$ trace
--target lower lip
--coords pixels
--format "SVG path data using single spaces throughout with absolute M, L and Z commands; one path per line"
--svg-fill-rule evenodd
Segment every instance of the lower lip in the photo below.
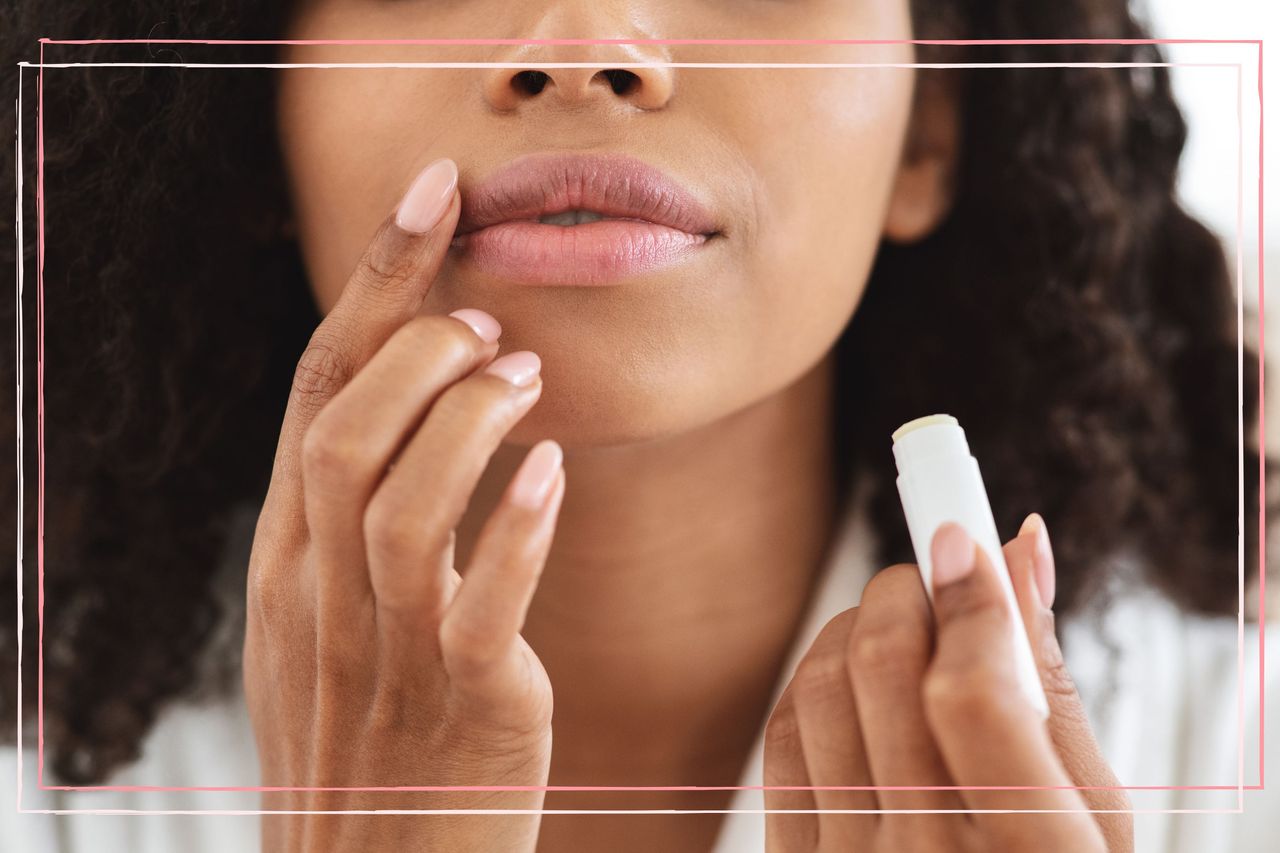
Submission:
M 605 219 L 571 226 L 559 226 L 527 220 L 502 222 L 459 237 L 453 243 L 482 271 L 517 284 L 591 286 L 614 284 L 627 277 L 668 267 L 686 258 L 707 241 L 708 237 L 645 221 Z

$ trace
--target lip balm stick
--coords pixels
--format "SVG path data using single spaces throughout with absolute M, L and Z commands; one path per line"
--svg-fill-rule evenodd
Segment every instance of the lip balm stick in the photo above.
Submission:
M 933 601 L 931 551 L 930 546 L 937 529 L 947 521 L 958 522 L 984 551 L 994 565 L 1008 605 L 1014 617 L 1010 652 L 1014 658 L 1019 682 L 1025 696 L 1044 718 L 1048 718 L 1049 708 L 1025 629 L 978 464 L 970 452 L 964 432 L 954 417 L 944 414 L 935 414 L 911 420 L 892 433 L 894 456 L 899 474 L 897 484 L 915 554 L 929 600 Z

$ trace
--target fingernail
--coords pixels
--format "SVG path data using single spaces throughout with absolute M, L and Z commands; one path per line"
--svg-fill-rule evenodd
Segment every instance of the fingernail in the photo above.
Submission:
M 941 526 L 935 536 L 933 548 L 933 583 L 935 587 L 941 586 L 956 582 L 966 576 L 973 570 L 976 560 L 976 545 L 961 525 L 954 522 L 948 522 Z
M 431 163 L 416 177 L 399 205 L 396 215 L 396 223 L 403 230 L 413 233 L 424 233 L 431 230 L 440 220 L 447 209 L 456 188 L 458 173 L 456 164 L 450 158 L 442 158 Z
M 480 338 L 486 342 L 491 343 L 497 341 L 501 334 L 501 326 L 490 314 L 478 309 L 467 308 L 450 312 L 449 316 L 454 317 L 461 320 L 471 327 Z
M 1036 584 L 1043 604 L 1046 608 L 1051 608 L 1055 597 L 1056 589 L 1056 568 L 1046 524 L 1040 514 L 1032 512 L 1024 521 L 1019 531 L 1019 536 L 1033 532 L 1035 536 L 1034 555 L 1034 572 Z
M 517 386 L 524 386 L 530 384 L 538 374 L 540 370 L 540 358 L 534 353 L 530 351 L 518 351 L 497 358 L 486 367 L 484 372 L 496 375 Z
M 522 463 L 512 483 L 511 501 L 528 509 L 536 509 L 541 506 L 549 494 L 557 473 L 562 463 L 563 451 L 556 441 L 548 439 L 540 442 L 531 449 Z

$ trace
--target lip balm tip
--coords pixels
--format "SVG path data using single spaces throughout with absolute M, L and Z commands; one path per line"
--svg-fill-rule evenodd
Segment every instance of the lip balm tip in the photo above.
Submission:
M 937 413 L 916 418 L 903 424 L 894 431 L 891 436 L 892 441 L 896 442 L 906 434 L 929 425 L 938 424 L 947 424 L 958 425 L 956 417 L 943 413 Z

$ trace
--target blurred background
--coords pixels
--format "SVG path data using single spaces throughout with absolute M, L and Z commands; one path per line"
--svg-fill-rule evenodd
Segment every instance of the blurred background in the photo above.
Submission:
M 1221 236 L 1234 266 L 1237 219 L 1239 143 L 1235 69 L 1192 67 L 1170 68 L 1175 93 L 1188 120 L 1189 134 L 1183 157 L 1179 191 L 1186 206 Z M 1280 127 L 1275 106 L 1280 87 L 1276 49 L 1280 46 L 1280 12 L 1276 0 L 1216 0 L 1210 3 L 1187 0 L 1134 0 L 1133 9 L 1149 23 L 1155 38 L 1184 39 L 1262 39 L 1264 43 L 1263 90 L 1272 106 L 1269 129 L 1264 123 L 1263 167 L 1280 168 Z M 1264 194 L 1263 257 L 1266 379 L 1264 391 L 1265 439 L 1268 457 L 1280 456 L 1280 298 L 1274 284 L 1280 280 L 1280 200 L 1273 181 Z M 1259 323 L 1258 317 L 1257 126 L 1257 89 L 1256 64 L 1244 70 L 1244 230 L 1239 235 L 1243 252 L 1244 333 L 1246 342 L 1257 346 Z M 1170 62 L 1236 62 L 1256 51 L 1256 46 L 1173 45 L 1164 46 Z M 1280 583 L 1271 583 L 1266 591 L 1268 622 L 1280 620 Z M 1256 577 L 1256 567 L 1246 566 L 1246 577 Z M 1273 555 L 1279 543 L 1269 541 L 1267 551 Z M 1257 472 L 1246 470 L 1245 476 L 1256 476 Z

